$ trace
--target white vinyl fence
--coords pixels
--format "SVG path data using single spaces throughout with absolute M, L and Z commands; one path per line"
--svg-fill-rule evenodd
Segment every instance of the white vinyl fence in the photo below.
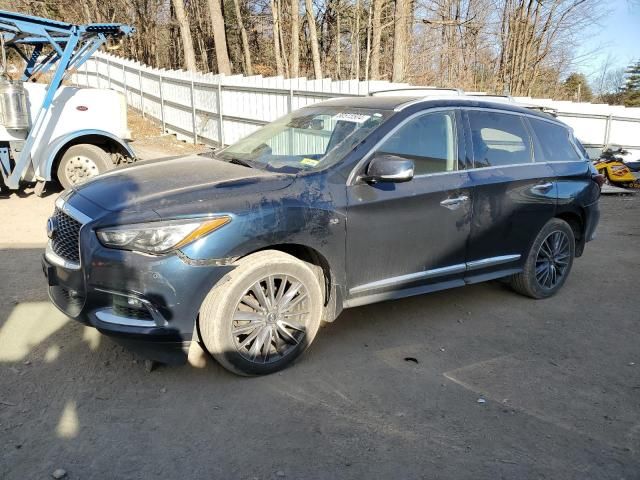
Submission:
M 176 134 L 181 139 L 214 146 L 230 144 L 247 135 L 257 128 L 293 110 L 330 98 L 342 96 L 364 96 L 376 91 L 407 87 L 409 85 L 384 81 L 360 81 L 356 80 L 334 81 L 330 79 L 310 80 L 303 78 L 286 79 L 281 77 L 271 77 L 234 75 L 230 76 L 194 73 L 178 70 L 155 69 L 134 61 L 99 52 L 86 62 L 71 78 L 76 85 L 115 89 L 123 93 L 129 105 L 162 124 L 163 131 Z M 516 101 L 556 109 L 559 118 L 573 127 L 577 137 L 588 147 L 600 148 L 612 144 L 623 146 L 631 150 L 633 157 L 640 157 L 640 108 L 628 108 L 603 104 L 581 103 L 524 97 L 514 97 Z

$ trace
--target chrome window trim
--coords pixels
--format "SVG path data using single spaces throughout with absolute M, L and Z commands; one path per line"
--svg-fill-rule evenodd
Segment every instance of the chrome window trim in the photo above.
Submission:
M 572 161 L 544 162 L 516 163 L 512 164 L 492 166 L 486 167 L 477 167 L 471 168 L 467 170 L 461 170 L 464 171 L 470 172 L 473 171 L 482 171 L 503 168 L 522 167 L 526 167 L 542 165 L 564 164 L 567 163 L 587 163 L 587 160 L 570 160 Z M 450 171 L 446 173 L 451 173 Z
M 413 281 L 422 279 L 433 278 L 450 274 L 460 273 L 513 262 L 521 258 L 520 253 L 486 258 L 434 269 L 391 277 L 360 285 L 349 289 L 349 295 L 352 295 L 377 289 L 393 285 L 402 285 Z
M 460 107 L 435 107 L 414 113 L 403 120 L 377 142 L 371 148 L 355 166 L 351 171 L 346 182 L 346 186 L 352 186 L 356 179 L 356 173 L 370 158 L 377 150 L 389 137 L 395 133 L 407 123 L 417 117 L 427 114 L 441 112 L 453 112 L 462 108 Z M 412 177 L 415 178 L 422 178 L 428 176 L 455 173 L 459 173 L 458 156 L 459 149 L 457 136 L 458 124 L 455 114 L 453 119 L 454 125 L 454 132 L 456 144 L 456 169 L 451 171 L 439 172 L 428 174 L 423 174 Z

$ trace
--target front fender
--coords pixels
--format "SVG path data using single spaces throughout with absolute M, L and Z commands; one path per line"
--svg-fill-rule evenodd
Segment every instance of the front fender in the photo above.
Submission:
M 52 178 L 52 171 L 55 160 L 64 147 L 75 141 L 82 137 L 93 137 L 92 141 L 96 137 L 102 138 L 107 141 L 116 143 L 118 145 L 131 156 L 134 157 L 135 155 L 128 142 L 111 133 L 102 130 L 94 129 L 86 129 L 72 132 L 58 137 L 49 144 L 42 153 L 39 160 L 35 162 L 38 166 L 36 170 L 36 175 L 44 178 L 49 182 Z M 86 143 L 96 143 L 94 141 Z

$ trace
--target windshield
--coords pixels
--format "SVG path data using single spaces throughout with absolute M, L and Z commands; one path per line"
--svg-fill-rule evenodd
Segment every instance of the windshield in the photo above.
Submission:
M 322 169 L 339 161 L 391 115 L 393 111 L 344 107 L 325 107 L 319 106 L 300 109 L 261 128 L 247 137 L 221 151 L 217 156 L 225 160 L 274 171 L 297 172 L 301 170 Z

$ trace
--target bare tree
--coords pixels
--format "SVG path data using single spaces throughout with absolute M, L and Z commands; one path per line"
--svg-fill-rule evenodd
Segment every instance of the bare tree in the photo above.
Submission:
M 231 64 L 230 62 L 227 48 L 226 35 L 224 24 L 224 19 L 221 7 L 220 0 L 208 0 L 209 11 L 213 33 L 218 73 L 229 75 L 231 74 Z
M 404 76 L 406 48 L 406 31 L 407 11 L 407 0 L 395 0 L 394 36 L 393 58 L 392 77 L 392 82 L 401 82 L 404 80 Z
M 382 11 L 384 0 L 372 0 L 371 48 L 370 73 L 370 77 L 372 80 L 376 80 L 380 78 L 380 57 L 381 43 L 382 27 L 381 23 Z
M 322 72 L 319 49 L 315 17 L 313 10 L 312 0 L 305 0 L 305 4 L 306 14 L 309 32 L 309 39 L 311 48 L 314 72 L 314 76 L 317 80 L 322 78 Z
M 280 43 L 280 29 L 281 27 L 280 22 L 279 9 L 276 0 L 270 0 L 271 13 L 272 17 L 272 25 L 273 45 L 274 55 L 276 66 L 276 72 L 278 76 L 284 76 L 284 70 L 281 52 Z
M 530 94 L 533 84 L 551 53 L 558 50 L 560 43 L 591 19 L 597 10 L 597 3 L 593 0 L 504 0 L 501 27 L 501 47 L 498 77 L 498 87 L 506 90 L 515 95 Z
M 195 72 L 197 69 L 194 49 L 189 21 L 185 12 L 183 0 L 172 0 L 175 16 L 178 23 L 183 48 L 184 66 L 186 70 Z
M 299 39 L 299 0 L 291 0 L 291 13 L 290 11 L 291 19 L 291 48 L 290 71 L 291 77 L 299 77 L 299 58 L 300 54 Z
M 247 32 L 242 18 L 242 14 L 240 6 L 239 0 L 233 0 L 237 24 L 240 31 L 242 45 L 244 68 L 246 75 L 253 75 L 253 71 L 252 66 L 250 49 Z
M 352 32 L 352 79 L 359 79 L 360 75 L 360 27 L 361 5 L 360 0 L 355 0 L 354 22 L 354 26 Z

